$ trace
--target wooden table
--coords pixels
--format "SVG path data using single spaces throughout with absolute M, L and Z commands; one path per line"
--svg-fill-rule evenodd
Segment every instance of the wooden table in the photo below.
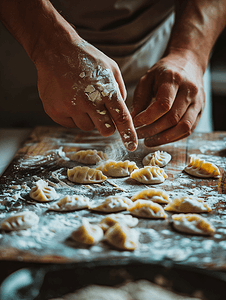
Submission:
M 188 138 L 174 143 L 154 148 L 146 148 L 141 141 L 138 148 L 134 153 L 128 153 L 123 146 L 117 134 L 108 138 L 103 138 L 96 132 L 89 133 L 57 127 L 37 127 L 23 146 L 17 153 L 13 161 L 0 179 L 1 188 L 0 195 L 0 222 L 12 213 L 29 209 L 37 213 L 40 217 L 40 221 L 37 227 L 18 232 L 6 233 L 0 232 L 0 260 L 5 260 L 41 263 L 91 262 L 96 263 L 117 259 L 128 263 L 133 260 L 144 262 L 158 262 L 169 261 L 189 266 L 218 270 L 224 270 L 226 266 L 226 195 L 219 192 L 218 179 L 200 179 L 192 177 L 182 171 L 188 162 L 190 154 L 195 154 L 219 166 L 223 175 L 226 164 L 226 132 L 216 132 L 209 134 L 194 133 Z M 101 184 L 84 185 L 74 184 L 67 180 L 66 170 L 78 164 L 68 159 L 69 152 L 76 151 L 80 149 L 94 149 L 106 151 L 111 159 L 124 160 L 128 159 L 136 162 L 138 167 L 142 167 L 142 158 L 148 153 L 159 149 L 169 152 L 173 160 L 164 168 L 169 178 L 163 183 L 155 186 L 168 192 L 171 197 L 184 194 L 193 195 L 204 198 L 212 208 L 212 212 L 208 214 L 201 214 L 210 220 L 217 229 L 216 234 L 212 237 L 195 236 L 176 232 L 172 229 L 170 212 L 167 220 L 152 220 L 140 219 L 137 228 L 140 232 L 140 247 L 133 252 L 116 250 L 104 242 L 92 247 L 87 247 L 73 242 L 70 237 L 71 232 L 80 224 L 82 217 L 88 217 L 93 223 L 97 223 L 105 216 L 85 210 L 65 213 L 48 212 L 49 203 L 37 203 L 29 197 L 29 190 L 39 178 L 46 180 L 62 195 L 75 193 L 86 195 L 94 202 L 100 201 L 109 195 L 122 194 L 130 197 L 136 192 L 148 187 L 129 178 L 114 179 L 110 178 Z

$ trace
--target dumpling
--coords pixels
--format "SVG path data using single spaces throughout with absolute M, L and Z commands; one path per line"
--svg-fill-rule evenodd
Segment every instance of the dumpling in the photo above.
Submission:
M 48 209 L 48 210 L 59 211 L 71 211 L 78 210 L 82 209 L 87 208 L 90 206 L 90 202 L 89 198 L 85 197 L 81 195 L 67 195 L 58 201 L 52 204 Z
M 67 173 L 68 177 L 69 180 L 76 183 L 86 184 L 95 183 L 100 183 L 106 180 L 108 178 L 99 170 L 93 169 L 88 167 L 84 167 L 78 166 L 72 169 L 68 169 Z
M 131 199 L 133 201 L 140 200 L 138 199 L 150 200 L 156 203 L 165 204 L 169 203 L 171 201 L 168 194 L 164 191 L 160 189 L 153 188 L 149 188 L 149 189 L 142 190 L 142 191 L 135 194 Z
M 151 201 L 143 200 L 138 200 L 134 202 L 133 206 L 128 209 L 129 211 L 132 215 L 144 218 L 157 218 L 166 219 L 167 217 L 167 215 L 161 205 L 158 204 Z
M 124 224 L 129 227 L 135 227 L 138 223 L 138 219 L 130 215 L 126 214 L 119 213 L 117 214 L 111 214 L 107 216 L 100 221 L 99 225 L 103 230 L 104 232 L 117 223 Z
M 199 215 L 195 214 L 177 214 L 179 215 L 174 215 L 172 216 L 173 222 L 173 227 L 180 232 L 202 235 L 212 235 L 214 234 L 216 230 L 212 224 L 205 218 Z
M 12 231 L 21 230 L 29 228 L 38 224 L 39 220 L 39 218 L 34 212 L 30 211 L 25 211 L 13 215 L 4 220 L 1 225 L 1 229 L 7 231 Z
M 91 210 L 93 210 L 101 212 L 107 212 L 105 213 L 112 212 L 117 212 L 125 210 L 127 210 L 129 206 L 130 206 L 134 203 L 128 198 L 123 196 L 109 196 L 100 204 L 96 206 L 90 207 Z
M 212 178 L 217 178 L 220 176 L 220 172 L 217 166 L 212 163 L 208 162 L 207 162 L 203 159 L 201 159 L 198 157 L 194 155 L 190 157 L 190 162 L 184 169 L 185 172 L 191 175 L 196 177 L 207 178 L 214 177 Z
M 71 237 L 74 240 L 81 243 L 89 245 L 93 245 L 101 241 L 103 237 L 103 230 L 97 225 L 91 225 L 89 222 L 86 218 L 83 218 L 82 221 L 82 225 L 72 232 Z
M 125 177 L 130 175 L 134 170 L 138 169 L 137 165 L 136 167 L 136 163 L 128 160 L 124 161 L 116 161 L 110 160 L 112 161 L 108 161 L 98 167 L 97 168 L 97 169 L 102 171 L 106 176 L 117 177 Z
M 152 153 L 150 153 L 144 157 L 143 161 L 142 161 L 144 166 L 155 166 L 162 167 L 166 166 L 171 159 L 171 155 L 168 153 L 164 151 L 159 151 L 159 150 Z
M 130 228 L 123 224 L 116 223 L 116 224 L 108 229 L 105 235 L 106 241 L 113 246 L 122 250 L 134 250 L 138 247 L 139 243 L 138 238 L 139 240 L 139 233 L 138 231 L 134 229 L 130 229 Z
M 105 160 L 107 159 L 107 155 L 101 151 L 93 150 L 81 150 L 75 153 L 76 154 L 71 155 L 70 159 L 73 160 L 86 164 L 92 164 L 94 165 L 98 163 L 103 160 Z
M 45 181 L 40 179 L 36 182 L 36 186 L 30 189 L 30 197 L 35 200 L 42 202 L 46 202 L 55 200 L 59 198 L 59 196 L 53 187 L 48 186 L 48 183 Z
M 153 184 L 160 183 L 164 182 L 166 178 L 169 178 L 163 169 L 156 166 L 146 166 L 146 167 L 133 171 L 131 175 L 129 176 L 139 182 L 146 184 Z
M 194 197 L 195 196 L 181 196 L 183 197 L 178 197 L 173 199 L 171 203 L 168 204 L 165 208 L 166 211 L 181 212 L 186 213 L 190 213 L 195 212 L 193 213 L 209 212 L 212 210 L 204 201 L 203 199 Z

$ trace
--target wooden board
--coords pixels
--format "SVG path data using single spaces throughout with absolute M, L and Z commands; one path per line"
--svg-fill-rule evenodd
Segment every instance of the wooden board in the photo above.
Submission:
M 226 195 L 218 193 L 218 179 L 200 179 L 192 177 L 183 172 L 191 154 L 196 154 L 205 159 L 218 165 L 224 171 L 226 164 L 226 132 L 219 132 L 208 134 L 195 133 L 188 138 L 171 144 L 153 148 L 146 148 L 141 141 L 138 148 L 134 153 L 128 153 L 123 146 L 117 134 L 107 138 L 102 138 L 96 131 L 89 133 L 57 127 L 37 127 L 23 146 L 17 153 L 13 161 L 0 179 L 1 188 L 0 193 L 0 222 L 15 212 L 26 210 L 32 210 L 39 215 L 40 221 L 37 227 L 18 232 L 6 233 L 0 231 L 0 259 L 30 262 L 49 262 L 53 263 L 68 262 L 86 262 L 91 261 L 97 264 L 112 259 L 118 259 L 118 262 L 134 260 L 152 262 L 159 262 L 170 261 L 196 267 L 221 270 L 226 267 Z M 105 151 L 111 159 L 124 160 L 128 159 L 136 162 L 138 167 L 142 167 L 142 160 L 145 155 L 158 149 L 169 152 L 173 160 L 164 168 L 169 178 L 163 183 L 155 186 L 168 192 L 171 198 L 183 194 L 194 195 L 204 198 L 213 210 L 210 214 L 201 214 L 208 218 L 218 230 L 213 237 L 207 237 L 187 235 L 174 231 L 171 225 L 171 212 L 167 220 L 154 220 L 140 219 L 137 229 L 140 233 L 140 247 L 133 252 L 119 251 L 104 242 L 92 247 L 87 247 L 74 242 L 70 237 L 71 232 L 80 224 L 82 217 L 87 217 L 94 223 L 98 223 L 105 215 L 96 213 L 86 210 L 64 213 L 48 212 L 49 203 L 37 203 L 29 197 L 29 190 L 39 178 L 46 180 L 62 195 L 71 194 L 82 194 L 88 196 L 93 203 L 101 201 L 110 195 L 121 194 L 130 197 L 136 192 L 151 186 L 140 184 L 129 178 L 114 179 L 110 178 L 101 184 L 84 185 L 74 184 L 67 180 L 66 170 L 78 164 L 68 159 L 69 153 L 82 149 L 95 149 Z

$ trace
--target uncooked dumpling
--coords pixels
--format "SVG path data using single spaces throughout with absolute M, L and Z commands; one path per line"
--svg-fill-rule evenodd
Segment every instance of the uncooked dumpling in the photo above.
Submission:
M 164 182 L 166 178 L 169 178 L 163 169 L 156 166 L 146 166 L 146 167 L 133 171 L 131 175 L 129 176 L 139 182 L 146 184 L 155 184 Z
M 164 191 L 160 189 L 153 188 L 149 188 L 149 189 L 142 190 L 142 191 L 135 194 L 131 199 L 133 201 L 135 201 L 141 199 L 146 200 L 150 200 L 156 203 L 164 204 L 168 204 L 170 201 L 169 195 Z
M 159 151 L 159 150 L 152 153 L 150 153 L 144 157 L 143 161 L 143 165 L 146 166 L 155 166 L 162 167 L 166 166 L 171 159 L 171 155 L 168 153 L 164 151 Z
M 99 225 L 103 230 L 104 232 L 117 223 L 124 224 L 129 227 L 135 227 L 138 223 L 138 219 L 128 214 L 116 213 L 118 214 L 111 214 L 107 216 L 100 221 Z
M 165 208 L 166 211 L 180 212 L 187 213 L 196 213 L 209 212 L 213 209 L 206 204 L 203 199 L 192 196 L 180 196 L 182 197 L 177 197 L 173 199 L 171 203 L 168 204 Z
M 39 218 L 34 212 L 30 211 L 25 211 L 13 215 L 4 220 L 1 225 L 1 229 L 3 230 L 10 231 L 14 231 L 21 230 L 29 228 L 38 224 L 39 220 Z
M 194 155 L 190 157 L 190 162 L 184 169 L 185 172 L 193 176 L 203 178 L 209 178 L 214 177 L 212 178 L 217 178 L 220 176 L 220 172 L 217 166 L 212 163 L 208 162 L 207 162 L 203 159 L 201 159 L 198 157 Z
M 149 218 L 159 218 L 163 219 L 167 218 L 167 215 L 161 205 L 160 205 L 149 200 L 138 200 L 133 203 L 133 206 L 128 209 L 131 214 L 138 217 Z
M 127 160 L 125 161 L 116 161 L 110 160 L 112 161 L 106 161 L 108 162 L 104 163 L 98 167 L 97 168 L 97 169 L 102 171 L 106 176 L 117 177 L 125 177 L 130 175 L 134 170 L 138 169 L 135 162 Z
M 71 160 L 73 160 L 86 164 L 96 164 L 103 160 L 105 160 L 107 159 L 107 155 L 101 151 L 93 150 L 81 150 L 70 156 Z
M 31 189 L 30 192 L 30 197 L 35 200 L 42 202 L 46 202 L 55 200 L 59 198 L 59 196 L 53 187 L 48 186 L 48 183 L 45 181 L 40 179 L 36 182 L 36 186 Z
M 125 225 L 123 224 L 116 223 L 116 224 L 108 229 L 105 235 L 105 237 L 108 243 L 109 243 L 117 248 L 124 250 L 134 250 L 138 247 L 139 243 L 138 241 L 139 237 L 139 232 L 135 229 L 131 229 Z
M 92 169 L 88 167 L 84 167 L 78 166 L 72 169 L 68 169 L 67 173 L 68 177 L 69 180 L 76 183 L 86 184 L 95 183 L 100 183 L 106 180 L 107 178 L 100 170 Z
M 93 245 L 101 241 L 103 237 L 103 230 L 97 225 L 91 225 L 87 219 L 83 218 L 82 221 L 82 225 L 74 231 L 73 231 L 71 235 L 72 239 L 78 242 L 89 245 Z
M 78 210 L 82 209 L 87 208 L 90 206 L 90 201 L 88 198 L 81 195 L 67 195 L 58 201 L 52 204 L 51 205 L 48 209 L 50 210 L 57 211 L 71 211 Z
M 214 234 L 216 230 L 212 224 L 205 218 L 199 215 L 195 214 L 178 214 L 172 216 L 173 222 L 173 227 L 177 230 L 181 232 L 193 234 L 204 235 L 212 235 Z
M 101 212 L 117 212 L 125 210 L 127 210 L 129 206 L 130 206 L 134 203 L 128 198 L 123 196 L 108 196 L 101 204 L 94 206 L 90 207 L 91 210 L 93 210 Z

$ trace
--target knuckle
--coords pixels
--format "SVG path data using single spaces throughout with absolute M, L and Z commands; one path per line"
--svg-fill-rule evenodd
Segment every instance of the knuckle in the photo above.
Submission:
M 171 98 L 166 98 L 159 100 L 159 104 L 161 111 L 167 112 L 171 109 L 172 105 L 172 103 L 170 99 Z
M 123 113 L 122 114 L 118 114 L 120 115 L 115 119 L 117 120 L 115 120 L 118 125 L 120 125 L 124 126 L 128 124 L 129 123 L 129 119 L 128 115 L 127 115 Z
M 172 113 L 174 114 L 170 114 L 168 117 L 168 123 L 172 126 L 174 126 L 178 124 L 181 118 L 181 116 L 177 113 Z
M 192 83 L 191 82 L 188 86 L 188 90 L 191 97 L 195 97 L 199 92 L 199 89 L 197 85 Z
M 186 133 L 186 136 L 190 135 L 192 132 L 192 123 L 188 120 L 183 120 L 185 121 L 181 122 L 180 126 L 181 126 L 183 132 Z

